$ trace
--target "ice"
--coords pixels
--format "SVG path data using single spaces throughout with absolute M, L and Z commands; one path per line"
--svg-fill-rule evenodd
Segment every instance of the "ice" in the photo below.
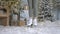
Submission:
M 60 34 L 60 21 L 50 22 L 52 21 L 46 21 L 38 23 L 37 27 L 30 27 L 24 26 L 20 27 L 16 26 L 0 26 L 0 34 Z

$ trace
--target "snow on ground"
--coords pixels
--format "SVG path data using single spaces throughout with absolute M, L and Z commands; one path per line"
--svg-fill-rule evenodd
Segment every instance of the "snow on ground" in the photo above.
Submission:
M 51 22 L 49 21 L 46 21 L 38 23 L 37 27 L 32 27 L 34 28 L 28 27 L 24 26 L 26 27 L 22 27 L 10 26 L 5 26 L 7 27 L 3 26 L 0 26 L 0 34 L 60 34 L 60 21 Z

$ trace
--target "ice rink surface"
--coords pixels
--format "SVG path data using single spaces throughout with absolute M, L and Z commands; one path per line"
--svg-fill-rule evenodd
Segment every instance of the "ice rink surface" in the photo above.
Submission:
M 21 27 L 16 26 L 18 27 L 15 26 L 0 26 L 0 34 L 60 34 L 60 21 L 51 22 L 49 21 L 46 21 L 38 23 L 37 27 L 31 27 L 33 28 L 29 27 L 25 27 L 27 26 Z

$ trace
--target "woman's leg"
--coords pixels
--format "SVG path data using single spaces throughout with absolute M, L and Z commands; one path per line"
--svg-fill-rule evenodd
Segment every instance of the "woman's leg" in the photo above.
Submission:
M 38 0 L 33 0 L 33 13 L 34 17 L 37 17 L 38 13 L 37 15 L 38 9 Z
M 26 0 L 28 1 L 29 11 L 29 19 L 27 21 L 27 25 L 30 26 L 31 26 L 33 18 L 32 19 L 33 15 L 32 4 L 32 0 Z
M 37 25 L 37 18 L 38 12 L 37 14 L 38 10 L 38 0 L 33 0 L 33 12 L 34 18 L 33 25 Z
M 29 16 L 32 17 L 33 15 L 32 3 L 32 0 L 26 0 L 28 1 L 29 11 Z

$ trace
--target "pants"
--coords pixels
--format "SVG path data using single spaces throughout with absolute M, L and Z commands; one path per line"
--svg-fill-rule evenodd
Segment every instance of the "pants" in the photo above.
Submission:
M 29 9 L 29 16 L 32 17 L 37 17 L 38 13 L 37 14 L 38 10 L 38 0 L 26 0 L 28 1 Z
M 30 18 L 29 19 L 27 22 L 28 25 L 33 25 L 31 24 L 36 25 L 37 25 L 37 18 L 38 12 L 37 14 L 38 10 L 38 0 L 26 0 L 28 1 L 29 9 L 29 17 L 32 17 Z

